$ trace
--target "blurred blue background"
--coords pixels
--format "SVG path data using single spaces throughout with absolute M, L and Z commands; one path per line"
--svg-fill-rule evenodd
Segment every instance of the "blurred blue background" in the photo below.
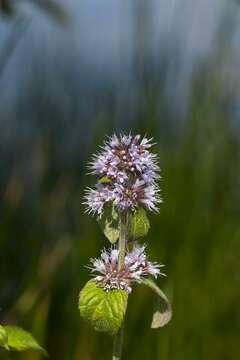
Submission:
M 85 174 L 87 162 L 106 136 L 123 131 L 154 136 L 162 170 L 162 194 L 164 201 L 159 215 L 150 215 L 152 227 L 147 240 L 150 258 L 165 263 L 168 277 L 159 280 L 159 284 L 170 297 L 173 307 L 173 319 L 165 329 L 151 330 L 150 325 L 153 308 L 152 294 L 148 289 L 136 288 L 130 299 L 127 315 L 123 359 L 196 360 L 235 360 L 240 358 L 240 274 L 239 270 L 240 252 L 240 91 L 240 3 L 236 0 L 135 0 L 78 0 L 58 1 L 62 9 L 47 0 L 9 0 L 9 7 L 0 0 L 0 220 L 0 322 L 19 325 L 33 332 L 37 339 L 47 348 L 51 359 L 66 360 L 111 359 L 112 338 L 103 334 L 96 333 L 80 318 L 77 305 L 79 291 L 90 275 L 85 267 L 91 257 L 95 257 L 107 243 L 95 220 L 84 214 L 82 199 L 84 188 L 95 180 Z M 1 359 L 40 360 L 42 356 L 36 353 L 10 354 L 1 352 Z

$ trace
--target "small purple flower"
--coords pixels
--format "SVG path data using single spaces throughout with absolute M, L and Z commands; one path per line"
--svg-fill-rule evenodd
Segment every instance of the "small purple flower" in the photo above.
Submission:
M 96 188 L 96 189 L 89 188 L 88 187 L 86 191 L 84 204 L 87 206 L 87 212 L 91 214 L 91 213 L 100 215 L 103 209 L 104 205 L 110 201 L 112 201 L 112 192 L 109 187 L 105 187 L 105 186 L 99 184 Z
M 150 262 L 147 258 L 145 251 L 145 246 L 135 245 L 132 251 L 131 251 L 126 254 L 124 264 L 120 270 L 118 270 L 118 256 L 119 252 L 117 249 L 113 248 L 108 251 L 107 250 L 103 250 L 99 259 L 91 259 L 91 264 L 90 268 L 92 273 L 96 276 L 94 278 L 97 284 L 102 287 L 107 291 L 114 289 L 121 289 L 126 290 L 129 294 L 132 290 L 131 285 L 134 282 L 140 282 L 143 277 L 150 275 L 156 278 L 160 275 L 164 275 L 160 270 L 163 265 L 155 262 Z

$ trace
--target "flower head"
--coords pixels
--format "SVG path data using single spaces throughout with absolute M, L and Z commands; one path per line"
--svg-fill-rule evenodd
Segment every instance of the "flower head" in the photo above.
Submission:
M 125 257 L 124 264 L 119 271 L 118 266 L 118 256 L 119 252 L 117 249 L 113 248 L 108 251 L 107 250 L 103 250 L 99 259 L 91 259 L 91 263 L 90 268 L 92 272 L 95 276 L 94 278 L 98 285 L 104 288 L 104 290 L 108 291 L 112 289 L 121 289 L 125 290 L 130 293 L 132 289 L 130 285 L 134 282 L 140 282 L 143 277 L 150 275 L 156 278 L 160 275 L 164 275 L 160 270 L 163 265 L 154 262 L 150 262 L 147 258 L 145 251 L 145 246 L 135 245 L 132 251 L 128 252 Z
M 98 183 L 94 189 L 88 189 L 85 198 L 85 203 L 89 212 L 101 214 L 105 204 L 111 202 L 119 211 L 129 209 L 133 210 L 140 205 L 144 206 L 149 210 L 157 210 L 157 206 L 161 199 L 159 194 L 160 190 L 156 182 L 160 177 L 159 173 L 160 169 L 156 161 L 156 154 L 151 153 L 149 150 L 152 146 L 151 139 L 149 141 L 146 137 L 127 135 L 121 135 L 118 137 L 114 134 L 104 145 L 101 152 L 93 157 L 93 161 L 90 164 L 91 173 L 96 175 L 101 179 L 106 177 L 107 181 L 100 184 Z
M 150 183 L 159 178 L 159 168 L 156 162 L 156 155 L 150 152 L 149 150 L 152 146 L 151 141 L 144 137 L 142 139 L 140 135 L 133 136 L 131 135 L 121 135 L 118 137 L 114 134 L 104 145 L 101 152 L 93 157 L 93 161 L 90 164 L 91 172 L 99 176 L 107 176 L 118 181 L 120 183 L 129 178 L 129 176 L 134 176 L 143 179 L 146 183 Z

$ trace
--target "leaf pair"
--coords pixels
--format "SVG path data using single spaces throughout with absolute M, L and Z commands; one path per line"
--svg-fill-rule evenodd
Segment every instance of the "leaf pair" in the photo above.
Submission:
M 150 223 L 147 216 L 146 212 L 143 208 L 139 208 L 130 213 L 128 217 L 128 232 L 129 240 L 135 240 L 140 238 L 146 236 L 150 228 Z M 117 242 L 119 238 L 119 232 L 120 234 L 119 225 L 119 216 L 116 210 L 112 207 L 107 207 L 102 215 L 97 219 L 104 234 L 112 244 Z
M 0 325 L 0 347 L 10 351 L 10 350 L 21 351 L 32 350 L 41 352 L 43 355 L 48 356 L 47 352 L 42 348 L 31 334 L 21 328 L 14 326 L 4 326 Z
M 79 308 L 81 316 L 93 326 L 95 330 L 102 332 L 106 332 L 112 335 L 116 334 L 119 329 L 124 318 L 127 306 L 128 294 L 125 290 L 114 289 L 107 292 L 102 288 L 98 286 L 94 280 L 90 280 L 80 292 L 79 303 Z M 150 279 L 145 279 L 140 281 L 141 283 L 151 288 L 157 296 L 157 306 L 153 316 L 151 327 L 156 328 L 162 327 L 170 321 L 172 314 L 171 306 L 166 296 L 158 286 Z

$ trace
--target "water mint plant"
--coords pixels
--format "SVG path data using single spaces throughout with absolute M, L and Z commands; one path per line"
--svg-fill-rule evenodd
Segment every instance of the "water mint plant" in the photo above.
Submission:
M 152 320 L 152 328 L 159 328 L 168 323 L 171 318 L 171 307 L 166 296 L 153 280 L 165 275 L 162 271 L 163 265 L 149 260 L 146 251 L 146 245 L 140 245 L 139 241 L 148 233 L 150 226 L 146 211 L 158 212 L 161 201 L 159 184 L 160 174 L 160 169 L 157 162 L 157 156 L 150 151 L 153 145 L 152 140 L 145 137 L 122 134 L 118 136 L 114 135 L 107 140 L 101 148 L 99 153 L 95 155 L 89 165 L 90 173 L 98 177 L 95 186 L 87 189 L 84 201 L 87 213 L 95 215 L 105 235 L 111 243 L 109 249 L 103 249 L 99 258 L 92 258 L 88 266 L 92 278 L 83 288 L 80 292 L 79 301 L 80 314 L 98 331 L 107 332 L 114 336 L 113 360 L 120 360 L 122 352 L 124 320 L 127 307 L 128 297 L 132 291 L 135 283 L 146 285 L 153 290 L 158 300 L 158 305 Z

